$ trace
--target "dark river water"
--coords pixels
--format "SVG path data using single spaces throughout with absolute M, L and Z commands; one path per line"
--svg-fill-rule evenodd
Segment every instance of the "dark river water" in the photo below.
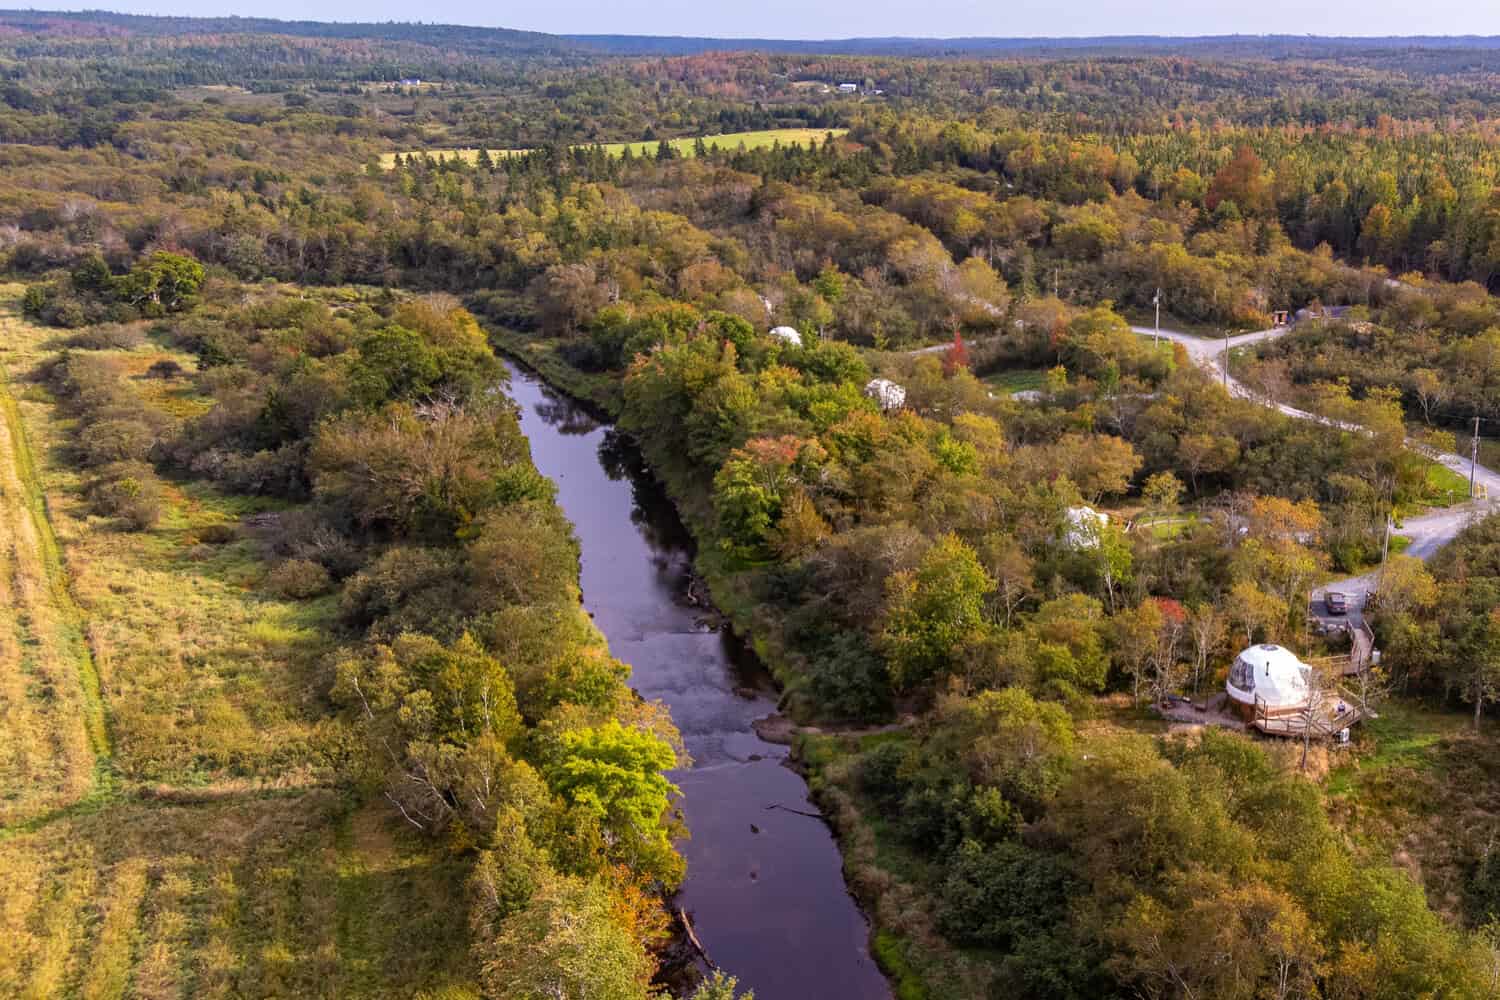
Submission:
M 761 741 L 750 723 L 774 710 L 774 693 L 752 658 L 729 635 L 705 626 L 685 596 L 693 545 L 665 496 L 642 469 L 635 447 L 569 400 L 554 393 L 529 372 L 514 369 L 511 387 L 537 468 L 557 484 L 559 501 L 581 543 L 583 601 L 617 657 L 633 666 L 632 685 L 647 699 L 661 699 L 669 708 L 693 759 L 692 768 L 675 773 L 691 837 L 679 845 L 687 861 L 687 878 L 678 897 L 711 959 L 762 1000 L 804 1000 L 808 998 L 889 998 L 889 987 L 868 953 L 868 924 L 845 888 L 837 846 L 823 821 L 772 806 L 815 812 L 802 777 L 784 765 L 786 748 Z

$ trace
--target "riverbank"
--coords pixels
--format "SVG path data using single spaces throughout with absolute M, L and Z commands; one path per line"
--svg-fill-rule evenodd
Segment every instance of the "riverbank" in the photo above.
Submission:
M 848 775 L 863 741 L 891 738 L 902 726 L 877 727 L 857 733 L 827 732 L 787 712 L 785 692 L 796 676 L 766 623 L 757 621 L 753 597 L 726 567 L 721 552 L 698 545 L 694 565 L 712 600 L 771 673 L 782 693 L 777 712 L 754 721 L 761 740 L 790 747 L 789 762 L 806 781 L 811 797 L 839 845 L 843 880 L 870 925 L 870 950 L 900 1000 L 916 1000 L 945 995 L 958 984 L 977 982 L 969 962 L 937 936 L 929 916 L 920 921 L 926 933 L 913 932 L 910 922 L 914 913 L 925 912 L 924 891 L 891 873 L 877 862 L 882 853 L 875 822 L 860 809 Z M 547 344 L 537 344 L 521 333 L 491 327 L 490 332 L 494 344 L 554 388 L 613 420 L 623 405 L 619 383 L 608 376 L 582 372 L 565 363 Z M 708 497 L 652 467 L 650 473 L 672 502 L 695 541 L 704 539 L 711 510 Z
M 888 987 L 869 952 L 869 924 L 845 885 L 842 858 L 830 827 L 818 815 L 801 773 L 787 765 L 790 750 L 757 737 L 754 722 L 776 711 L 775 689 L 705 608 L 694 566 L 695 534 L 678 514 L 678 505 L 625 437 L 590 414 L 608 415 L 608 407 L 575 401 L 549 381 L 534 352 L 508 351 L 525 369 L 513 374 L 511 389 L 537 468 L 557 485 L 557 498 L 580 544 L 583 603 L 616 657 L 632 666 L 631 684 L 644 699 L 667 706 L 694 764 L 671 775 L 683 794 L 680 806 L 691 837 L 678 845 L 687 861 L 687 875 L 676 901 L 709 958 L 765 1000 L 813 995 L 863 997 L 888 996 Z
M 724 554 L 711 545 L 696 544 L 694 567 L 716 609 L 725 616 L 734 634 L 747 644 L 775 679 L 781 696 L 776 710 L 788 713 L 798 725 L 812 721 L 797 714 L 795 704 L 789 704 L 785 694 L 793 687 L 798 676 L 776 637 L 755 617 L 756 599 L 725 563 Z M 624 403 L 620 382 L 606 374 L 587 373 L 577 369 L 558 356 L 551 343 L 539 344 L 523 333 L 486 323 L 485 328 L 495 348 L 536 374 L 553 388 L 592 411 L 595 417 L 617 422 Z M 677 513 L 697 544 L 708 538 L 713 510 L 707 491 L 695 487 L 679 476 L 671 475 L 663 463 L 648 463 L 650 475 L 669 497 Z

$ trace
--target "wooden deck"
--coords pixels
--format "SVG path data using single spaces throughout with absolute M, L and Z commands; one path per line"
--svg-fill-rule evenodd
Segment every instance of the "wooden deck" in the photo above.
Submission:
M 1339 732 L 1352 726 L 1366 717 L 1353 695 L 1341 688 L 1325 694 L 1314 711 L 1299 710 L 1274 713 L 1268 710 L 1264 702 L 1257 698 L 1252 726 L 1258 730 L 1269 735 L 1303 737 L 1310 727 L 1312 736 L 1317 739 L 1329 739 Z
M 1355 677 L 1372 662 L 1374 651 L 1374 636 L 1368 625 L 1361 621 L 1349 628 L 1353 647 L 1349 653 L 1322 657 L 1307 661 L 1311 665 L 1322 670 L 1327 676 Z

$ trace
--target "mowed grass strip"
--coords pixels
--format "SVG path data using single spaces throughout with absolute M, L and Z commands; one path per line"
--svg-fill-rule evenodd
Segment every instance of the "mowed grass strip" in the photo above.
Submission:
M 75 804 L 92 789 L 97 768 L 106 764 L 110 752 L 99 681 L 68 586 L 28 439 L 11 388 L 10 356 L 0 377 L 0 629 L 0 803 L 0 829 Z M 9 309 L 0 314 L 0 329 L 9 336 L 17 332 L 17 319 Z
M 701 137 L 707 147 L 717 146 L 721 151 L 734 152 L 742 146 L 748 150 L 774 146 L 821 144 L 830 133 L 837 139 L 847 133 L 847 129 L 790 128 L 740 132 Z M 633 156 L 655 156 L 660 140 L 606 143 L 601 144 L 607 155 L 620 156 L 629 147 Z M 398 155 L 428 155 L 437 160 L 460 159 L 473 164 L 480 154 L 477 148 L 438 149 L 401 151 Z M 680 156 L 693 157 L 698 137 L 667 139 L 668 145 Z M 489 149 L 490 155 L 496 158 L 522 154 L 532 151 L 525 149 Z M 393 168 L 397 152 L 382 154 L 380 164 L 383 169 Z M 593 144 L 579 144 L 573 148 L 588 148 Z
M 6 891 L 0 894 L 0 997 L 79 998 L 404 997 L 476 998 L 460 880 L 465 863 L 446 850 L 407 836 L 377 807 L 352 813 L 344 797 L 333 791 L 314 790 L 295 794 L 253 793 L 190 806 L 159 800 L 117 800 L 101 811 L 71 815 L 0 842 L 0 869 L 7 873 Z

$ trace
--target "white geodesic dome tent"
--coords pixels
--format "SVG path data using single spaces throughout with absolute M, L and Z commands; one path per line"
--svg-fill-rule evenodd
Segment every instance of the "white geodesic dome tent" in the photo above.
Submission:
M 802 346 L 802 339 L 800 334 L 795 328 L 788 326 L 777 326 L 769 331 L 769 337 L 793 346 Z
M 1063 538 L 1068 547 L 1077 550 L 1093 549 L 1099 547 L 1101 534 L 1108 524 L 1110 519 L 1108 514 L 1085 505 L 1069 508 L 1066 514 L 1066 523 Z
M 882 378 L 874 378 L 864 386 L 864 394 L 877 402 L 882 411 L 887 412 L 901 408 L 905 404 L 906 392 L 902 386 L 888 379 Z
M 1226 693 L 1232 701 L 1253 713 L 1259 701 L 1268 713 L 1286 713 L 1303 709 L 1309 701 L 1308 667 L 1292 652 L 1276 644 L 1264 643 L 1246 648 L 1236 659 L 1230 669 L 1226 684 Z

